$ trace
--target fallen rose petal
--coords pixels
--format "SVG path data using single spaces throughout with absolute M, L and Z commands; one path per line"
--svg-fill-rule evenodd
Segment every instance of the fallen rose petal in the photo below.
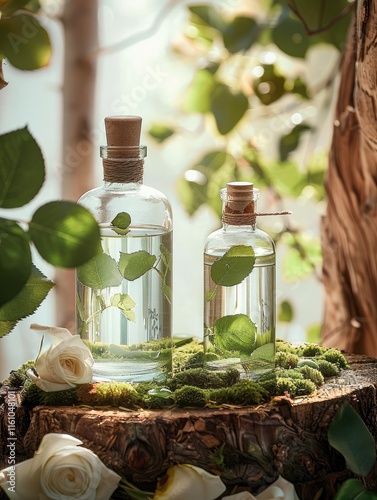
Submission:
M 159 481 L 153 500 L 215 500 L 224 492 L 226 488 L 219 477 L 209 473 L 198 467 L 186 463 L 181 465 L 176 465 L 168 469 L 167 473 L 167 477 Z
M 293 500 L 299 500 L 294 488 L 293 484 L 284 479 L 283 477 L 279 476 L 278 480 L 273 483 L 265 490 L 262 493 L 258 494 L 256 498 L 259 500 L 272 500 L 276 499 Z

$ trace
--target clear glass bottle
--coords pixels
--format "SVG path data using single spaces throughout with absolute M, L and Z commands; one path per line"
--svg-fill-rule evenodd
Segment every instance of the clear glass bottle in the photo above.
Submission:
M 136 382 L 164 378 L 171 369 L 172 363 L 172 292 L 172 212 L 167 198 L 160 192 L 143 184 L 144 159 L 148 148 L 139 145 L 141 117 L 122 117 L 107 117 L 105 121 L 108 145 L 100 148 L 104 171 L 104 184 L 82 195 L 78 202 L 91 211 L 100 225 L 103 253 L 77 270 L 76 316 L 77 320 L 77 329 L 90 344 L 95 361 L 93 369 L 94 381 L 121 381 Z
M 231 366 L 237 367 L 243 377 L 251 377 L 255 374 L 274 368 L 275 358 L 275 331 L 276 315 L 275 292 L 275 245 L 270 236 L 256 227 L 256 202 L 259 197 L 259 192 L 250 182 L 231 182 L 219 192 L 223 203 L 222 220 L 222 228 L 209 235 L 205 243 L 204 254 L 204 327 L 205 367 L 212 370 L 224 370 Z

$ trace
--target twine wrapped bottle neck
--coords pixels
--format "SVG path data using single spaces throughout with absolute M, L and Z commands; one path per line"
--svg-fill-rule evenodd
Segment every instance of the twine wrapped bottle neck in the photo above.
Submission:
M 222 220 L 223 224 L 234 226 L 250 225 L 255 227 L 256 217 L 256 201 L 260 195 L 257 189 L 253 190 L 252 183 L 234 182 L 227 184 L 227 188 L 221 190 L 220 195 L 223 202 Z
M 144 159 L 147 153 L 147 150 L 146 146 L 135 147 L 103 146 L 101 146 L 101 156 L 103 160 L 103 165 L 104 181 L 111 183 L 143 183 L 144 167 Z
M 144 167 L 144 160 L 117 159 L 118 160 L 103 160 L 103 165 L 104 181 L 111 183 L 143 183 Z

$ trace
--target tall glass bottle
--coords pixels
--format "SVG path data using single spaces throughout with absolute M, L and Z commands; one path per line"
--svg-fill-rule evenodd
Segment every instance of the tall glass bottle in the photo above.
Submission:
M 204 258 L 204 337 L 206 369 L 223 370 L 231 366 L 238 367 L 242 376 L 251 377 L 256 373 L 274 368 L 275 356 L 275 324 L 276 320 L 275 289 L 275 246 L 270 236 L 256 227 L 256 202 L 259 197 L 259 192 L 250 182 L 231 182 L 219 192 L 223 203 L 222 218 L 222 228 L 209 235 L 205 243 Z
M 95 360 L 93 374 L 96 381 L 127 381 L 131 383 L 165 377 L 172 365 L 171 333 L 172 327 L 172 212 L 167 198 L 160 192 L 143 184 L 144 159 L 147 153 L 147 147 L 140 144 L 141 118 L 136 116 L 106 117 L 105 122 L 107 145 L 100 148 L 104 172 L 104 184 L 82 195 L 79 202 L 93 213 L 100 226 L 103 252 L 77 270 L 76 314 L 77 318 L 77 329 L 90 344 Z

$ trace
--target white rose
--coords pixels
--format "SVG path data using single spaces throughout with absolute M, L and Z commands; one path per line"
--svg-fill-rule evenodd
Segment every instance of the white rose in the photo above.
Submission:
M 81 339 L 79 335 L 73 335 L 66 328 L 48 327 L 32 324 L 31 329 L 42 331 L 50 336 L 54 340 L 49 349 L 41 353 L 36 362 L 35 369 L 38 375 L 36 376 L 32 370 L 28 370 L 28 375 L 35 383 L 38 387 L 47 392 L 69 389 L 79 384 L 90 383 L 92 379 L 92 372 L 93 358 L 90 350 Z
M 200 468 L 192 465 L 184 464 L 180 465 L 176 465 L 168 469 L 167 476 L 159 480 L 153 500 L 213 500 L 219 497 L 226 489 L 224 485 L 219 477 L 211 474 Z
M 247 492 L 242 492 L 237 494 L 224 497 L 223 500 L 276 500 L 280 499 L 285 500 L 299 500 L 293 485 L 282 477 L 280 475 L 279 478 L 261 493 L 255 497 Z
M 78 446 L 83 443 L 74 437 L 64 434 L 47 434 L 43 438 L 41 443 L 33 458 L 20 463 L 15 466 L 7 468 L 0 472 L 0 485 L 11 500 L 62 500 L 74 498 L 79 498 L 83 500 L 108 500 L 119 484 L 120 476 L 106 467 L 92 451 Z M 12 487 L 9 477 L 14 478 L 15 485 Z

